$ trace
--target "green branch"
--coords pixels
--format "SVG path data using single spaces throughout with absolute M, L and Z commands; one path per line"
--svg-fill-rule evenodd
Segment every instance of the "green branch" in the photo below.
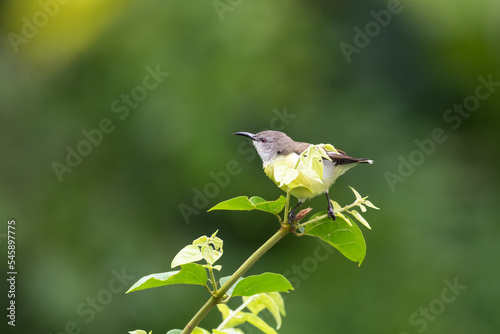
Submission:
M 340 209 L 334 211 L 335 214 L 341 213 L 345 211 L 349 212 L 348 210 L 354 207 L 359 205 L 363 201 L 357 200 L 356 201 L 349 205 L 347 205 L 343 207 Z M 298 225 L 297 228 L 303 227 L 310 224 L 316 223 L 316 222 L 326 218 L 328 215 L 329 214 L 324 214 L 326 215 L 319 216 L 315 218 L 304 223 Z M 362 200 L 366 199 L 366 197 L 362 199 Z
M 237 280 L 245 274 L 248 269 L 254 265 L 256 261 L 288 233 L 289 233 L 291 228 L 282 226 L 277 232 L 258 249 L 244 262 L 228 280 L 203 306 L 188 323 L 181 333 L 182 334 L 190 334 L 194 329 L 203 319 L 222 299 L 230 288 L 235 284 Z M 288 211 L 286 205 L 285 212 Z

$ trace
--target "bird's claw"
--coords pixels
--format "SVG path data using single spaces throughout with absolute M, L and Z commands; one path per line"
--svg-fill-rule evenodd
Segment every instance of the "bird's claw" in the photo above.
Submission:
M 329 204 L 327 211 L 328 214 L 328 218 L 331 218 L 334 222 L 336 219 L 336 218 L 333 207 L 330 205 Z
M 294 228 L 295 217 L 295 214 L 293 211 L 289 213 L 288 218 L 288 223 L 292 226 L 290 227 Z

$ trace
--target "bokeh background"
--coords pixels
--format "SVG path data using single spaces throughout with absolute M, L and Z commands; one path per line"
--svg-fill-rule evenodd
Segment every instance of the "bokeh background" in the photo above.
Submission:
M 0 188 L 2 269 L 2 327 L 13 333 L 125 333 L 138 328 L 159 333 L 184 326 L 208 297 L 202 287 L 177 286 L 123 294 L 135 280 L 150 273 L 168 271 L 171 259 L 181 248 L 199 236 L 217 230 L 224 241 L 223 275 L 229 275 L 279 227 L 272 217 L 260 212 L 205 212 L 221 200 L 244 194 L 276 199 L 282 192 L 262 174 L 261 164 L 243 138 L 231 136 L 234 131 L 284 130 L 296 140 L 332 144 L 353 156 L 375 159 L 375 165 L 355 167 L 338 181 L 331 192 L 340 204 L 352 203 L 351 185 L 383 210 L 365 213 L 373 229 L 362 228 L 368 245 L 367 257 L 360 268 L 336 252 L 326 259 L 315 257 L 317 240 L 287 236 L 252 268 L 249 275 L 269 271 L 287 274 L 297 289 L 286 297 L 287 316 L 279 333 L 496 333 L 500 326 L 499 287 L 498 162 L 500 87 L 500 6 L 498 0 L 388 1 L 214 1 L 14 0 L 1 2 L 0 79 L 0 157 Z M 6 243 L 7 219 L 17 219 L 17 327 L 7 326 Z M 92 151 L 68 168 L 66 161 L 69 150 Z M 214 188 L 213 175 L 223 175 L 229 164 L 235 168 L 228 181 Z M 202 327 L 213 329 L 221 322 L 216 310 L 203 321 Z M 447 110 L 466 101 L 472 111 L 461 114 Z M 429 138 L 440 129 L 446 139 L 430 147 Z M 324 197 L 307 203 L 316 210 L 325 210 Z M 86 132 L 94 133 L 95 146 L 84 146 Z M 454 294 L 447 289 L 447 282 L 461 286 Z M 424 154 L 415 141 L 429 143 Z M 104 121 L 107 133 L 95 134 Z M 474 100 L 477 89 L 488 97 Z M 413 167 L 401 167 L 402 161 L 413 161 Z M 385 24 L 370 23 L 379 15 Z M 479 77 L 494 83 L 486 88 Z

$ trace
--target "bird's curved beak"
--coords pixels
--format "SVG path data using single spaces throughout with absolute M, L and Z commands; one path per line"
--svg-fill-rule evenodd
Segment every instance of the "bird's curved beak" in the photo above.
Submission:
M 233 135 L 238 135 L 247 137 L 253 140 L 256 140 L 255 136 L 256 135 L 248 132 L 235 132 L 237 133 L 233 133 Z

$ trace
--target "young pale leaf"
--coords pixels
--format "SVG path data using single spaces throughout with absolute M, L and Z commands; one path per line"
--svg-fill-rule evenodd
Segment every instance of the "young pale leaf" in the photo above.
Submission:
M 208 238 L 207 236 L 203 236 L 193 241 L 192 245 L 196 246 L 200 246 L 200 247 L 208 244 Z
M 221 311 L 222 318 L 223 320 L 227 318 L 230 314 L 231 310 L 230 309 L 227 305 L 228 304 L 217 304 L 217 306 L 220 313 Z
M 207 245 L 206 245 L 201 248 L 201 252 L 203 257 L 208 264 L 211 265 L 215 262 L 214 252 L 213 248 Z
M 217 250 L 222 250 L 223 246 L 223 240 L 217 237 L 211 237 L 210 240 L 211 238 L 210 242 L 215 246 L 213 247 Z
M 361 264 L 366 254 L 366 244 L 362 232 L 356 224 L 352 224 L 352 221 L 347 217 L 343 218 L 337 213 L 337 220 L 333 221 L 327 217 L 314 223 L 306 225 L 305 228 L 306 235 L 318 237 L 334 247 L 350 260 Z M 326 214 L 326 212 L 320 212 L 310 218 L 311 220 L 315 218 Z
M 342 209 L 340 205 L 335 201 L 331 200 L 335 212 L 340 210 Z
M 381 208 L 376 207 L 373 203 L 368 200 L 365 200 L 364 203 L 367 206 L 371 207 L 371 208 L 379 210 Z
M 326 151 L 329 151 L 334 152 L 338 154 L 340 154 L 336 148 L 335 150 L 335 147 L 333 145 L 329 144 L 324 144 L 323 146 Z
M 214 258 L 214 262 L 215 262 L 222 256 L 222 252 L 218 251 L 219 250 L 214 250 L 213 254 Z
M 189 245 L 187 246 L 186 246 L 176 255 L 172 261 L 171 266 L 173 268 L 177 266 L 198 261 L 204 258 L 198 246 L 193 245 Z
M 278 292 L 271 292 L 266 294 L 274 301 L 278 308 L 282 316 L 286 316 L 284 301 L 280 293 Z
M 221 329 L 223 333 L 225 332 L 230 333 L 229 329 L 239 325 L 247 321 L 262 331 L 267 334 L 277 334 L 277 332 L 260 318 L 252 313 L 244 312 L 239 312 L 231 316 L 233 317 L 225 324 L 224 328 Z M 223 320 L 227 318 L 232 312 L 226 304 L 217 304 L 217 309 L 221 312 Z
M 242 319 L 242 316 L 243 312 L 238 312 L 237 314 L 233 315 L 233 316 L 225 325 L 222 329 L 227 328 L 229 328 L 237 326 L 245 322 L 246 321 Z M 224 320 L 229 316 L 231 315 L 233 311 L 225 304 L 217 304 L 217 307 L 219 311 L 220 311 L 222 315 L 222 319 Z
M 181 334 L 182 330 L 178 329 L 172 329 L 174 330 L 170 330 L 166 333 L 169 334 Z
M 153 274 L 145 276 L 138 280 L 126 293 L 146 289 L 168 285 L 177 284 L 181 284 L 206 285 L 207 279 L 207 274 L 205 269 L 202 265 L 191 263 L 181 265 L 182 270 Z
M 300 158 L 302 163 L 299 169 L 302 174 L 318 182 L 322 183 L 323 171 L 323 163 L 322 159 L 325 154 L 326 157 L 326 154 L 322 148 L 315 145 L 311 145 L 307 150 L 302 153 Z
M 274 176 L 275 180 L 280 184 L 277 186 L 281 187 L 285 185 L 289 185 L 291 183 L 299 176 L 299 172 L 297 169 L 291 168 L 286 164 L 284 163 L 277 163 L 275 167 L 274 168 Z
M 213 330 L 213 334 L 244 334 L 244 332 L 239 329 L 235 328 L 226 328 L 228 329 L 224 329 L 224 331 L 222 331 L 215 329 Z
M 192 334 L 210 334 L 210 332 L 204 329 L 199 327 L 195 327 L 193 331 L 192 330 Z
M 349 186 L 355 195 L 357 200 L 362 200 L 362 197 L 361 196 L 353 187 Z
M 244 302 L 250 298 L 254 299 L 246 306 L 253 314 L 258 315 L 258 313 L 267 308 L 271 314 L 274 318 L 277 324 L 276 329 L 280 329 L 282 322 L 279 307 L 271 297 L 267 294 L 264 293 L 257 296 L 242 297 Z
M 360 213 L 355 210 L 352 210 L 348 212 L 350 213 L 359 221 L 368 228 L 371 229 L 370 225 L 368 223 Z
M 336 212 L 335 215 L 341 218 L 346 221 L 349 225 L 350 226 L 352 226 L 352 224 L 350 220 L 340 212 Z
M 359 206 L 362 212 L 366 212 L 367 210 L 365 206 L 361 204 L 359 204 Z
M 127 333 L 132 334 L 147 334 L 147 332 L 143 330 L 136 330 L 134 331 L 130 331 Z M 148 334 L 151 334 L 151 330 L 150 333 Z
M 207 211 L 218 210 L 238 210 L 243 211 L 258 210 L 271 213 L 273 214 L 277 214 L 283 210 L 286 201 L 285 197 L 281 196 L 277 200 L 273 201 L 267 201 L 261 198 L 256 196 L 249 198 L 245 196 L 241 196 L 220 203 Z M 221 245 L 222 248 L 222 242 Z
M 322 158 L 326 159 L 331 161 L 331 158 L 328 156 L 327 151 L 324 144 L 319 144 L 318 147 L 318 151 L 320 154 Z
M 237 283 L 232 293 L 232 296 L 251 296 L 257 294 L 277 291 L 282 292 L 286 292 L 289 290 L 293 290 L 293 288 L 289 281 L 283 276 L 279 274 L 271 273 L 263 273 L 263 274 L 246 277 Z
M 266 334 L 279 334 L 263 320 L 259 317 L 258 316 L 251 313 L 243 312 L 241 312 L 242 316 L 242 320 L 248 322 Z

